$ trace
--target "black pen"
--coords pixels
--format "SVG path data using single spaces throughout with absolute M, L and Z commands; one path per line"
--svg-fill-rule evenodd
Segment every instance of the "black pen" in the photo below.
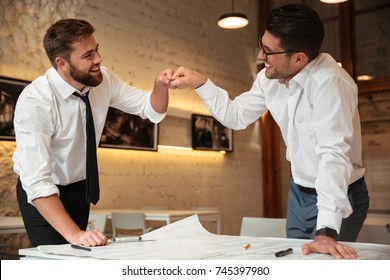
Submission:
M 91 251 L 92 249 L 90 247 L 86 247 L 74 244 L 71 244 L 71 247 L 75 249 L 78 249 L 87 251 Z
M 277 252 L 275 254 L 276 257 L 282 257 L 292 253 L 293 251 L 293 249 L 292 248 L 288 248 L 288 249 Z

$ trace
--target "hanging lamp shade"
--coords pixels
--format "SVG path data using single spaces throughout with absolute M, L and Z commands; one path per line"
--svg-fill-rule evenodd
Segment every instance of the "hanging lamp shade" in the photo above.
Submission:
M 226 29 L 238 29 L 247 26 L 249 22 L 247 17 L 245 14 L 239 13 L 234 12 L 234 0 L 232 0 L 232 11 L 233 12 L 224 14 L 219 18 L 218 23 L 217 23 L 219 27 Z
M 320 0 L 321 2 L 330 4 L 334 4 L 349 1 L 347 0 Z
M 226 29 L 238 29 L 247 26 L 249 22 L 245 14 L 240 13 L 236 13 L 232 12 L 233 13 L 228 13 L 223 15 L 219 18 L 218 25 L 220 27 Z

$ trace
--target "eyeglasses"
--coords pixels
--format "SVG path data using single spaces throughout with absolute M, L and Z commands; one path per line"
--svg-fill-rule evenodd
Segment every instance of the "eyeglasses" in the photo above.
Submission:
M 266 60 L 268 60 L 268 56 L 272 55 L 283 54 L 296 52 L 300 52 L 301 51 L 292 50 L 288 51 L 274 52 L 266 52 L 264 49 L 264 47 L 262 43 L 262 37 L 260 37 L 258 42 L 260 50 L 263 52 L 264 58 Z

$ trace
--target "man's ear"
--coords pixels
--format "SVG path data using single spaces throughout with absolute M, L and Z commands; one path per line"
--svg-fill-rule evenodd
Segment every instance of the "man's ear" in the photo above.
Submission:
M 308 63 L 309 61 L 308 56 L 303 52 L 298 52 L 294 54 L 294 61 L 293 59 L 294 64 L 293 64 L 296 69 L 299 70 L 303 69 Z
M 57 69 L 65 67 L 67 65 L 67 61 L 61 57 L 56 57 L 55 60 L 56 66 L 57 64 Z
M 308 59 L 307 55 L 303 52 L 299 52 L 297 53 L 296 54 L 296 60 L 295 60 L 297 64 L 304 65 L 306 65 L 308 63 Z

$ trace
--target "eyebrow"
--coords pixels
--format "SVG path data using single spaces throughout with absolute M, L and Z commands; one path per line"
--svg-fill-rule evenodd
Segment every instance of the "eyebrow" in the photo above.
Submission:
M 262 40 L 262 36 L 259 40 L 259 41 L 261 44 L 263 48 L 266 52 L 271 52 L 269 53 L 276 52 L 280 52 L 278 51 L 274 51 L 267 46 L 263 44 Z
M 261 39 L 259 41 L 261 44 L 263 49 L 264 49 L 268 52 L 272 52 L 272 51 L 268 46 L 264 45 Z
M 262 36 L 260 36 L 258 42 L 262 45 L 263 49 L 266 49 L 268 51 L 272 51 L 269 47 L 265 46 L 262 41 Z
M 266 45 L 262 44 L 263 48 L 264 49 L 269 52 L 272 52 L 272 50 L 268 47 Z
M 95 49 L 94 50 L 90 50 L 82 54 L 82 57 L 85 57 L 92 53 L 97 51 L 99 47 L 99 44 L 97 44 Z

